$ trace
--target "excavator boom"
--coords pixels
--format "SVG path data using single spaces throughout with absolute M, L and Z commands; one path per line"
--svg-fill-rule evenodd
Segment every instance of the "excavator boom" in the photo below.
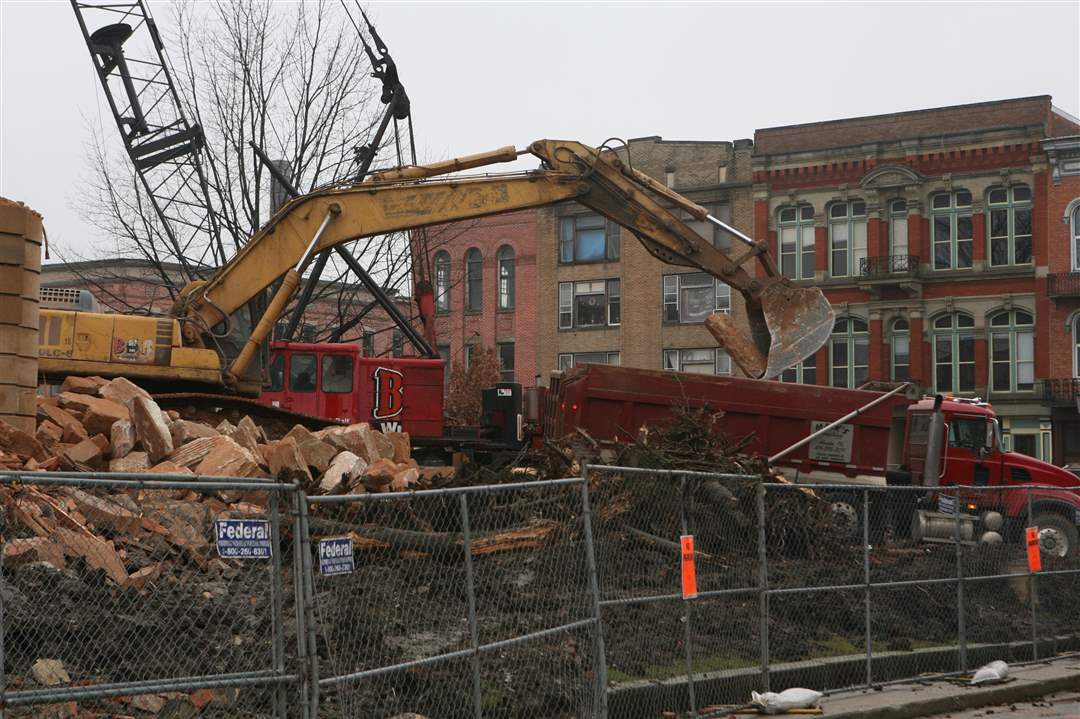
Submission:
M 511 147 L 429 165 L 408 167 L 375 174 L 362 183 L 320 190 L 294 199 L 281 208 L 238 254 L 209 279 L 187 285 L 172 312 L 183 322 L 186 343 L 209 347 L 207 332 L 281 277 L 280 291 L 229 370 L 234 382 L 248 372 L 251 361 L 299 282 L 299 272 L 307 256 L 359 238 L 576 200 L 632 232 L 653 255 L 667 263 L 702 269 L 737 289 L 746 299 L 751 332 L 748 338 L 729 319 L 715 316 L 706 324 L 747 375 L 770 378 L 818 350 L 832 329 L 833 311 L 818 289 L 796 287 L 778 274 L 764 244 L 751 241 L 749 250 L 733 260 L 695 233 L 665 203 L 671 203 L 697 217 L 709 216 L 701 207 L 623 164 L 614 151 L 601 151 L 573 141 L 540 140 L 527 150 L 542 161 L 541 169 L 524 173 L 433 179 L 449 173 L 515 160 L 520 153 Z M 763 277 L 751 276 L 741 265 L 756 256 L 766 269 Z

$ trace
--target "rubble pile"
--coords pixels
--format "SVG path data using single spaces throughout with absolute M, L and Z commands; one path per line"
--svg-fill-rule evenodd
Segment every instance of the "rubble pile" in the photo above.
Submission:
M 272 478 L 300 482 L 307 492 L 317 494 L 399 491 L 426 486 L 424 477 L 438 474 L 439 470 L 423 470 L 412 457 L 408 433 L 381 433 L 364 423 L 347 426 L 334 426 L 313 432 L 298 424 L 279 440 L 270 440 L 261 427 L 246 415 L 235 425 L 224 419 L 216 426 L 183 418 L 174 410 L 163 411 L 147 392 L 125 378 L 73 377 L 67 377 L 58 396 L 37 397 L 37 428 L 33 436 L 0 421 L 0 469 L 36 471 L 99 471 L 246 478 Z

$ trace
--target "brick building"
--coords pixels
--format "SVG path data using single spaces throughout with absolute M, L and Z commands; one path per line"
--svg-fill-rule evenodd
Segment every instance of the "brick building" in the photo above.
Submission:
M 1048 236 L 1048 271 L 1045 294 L 1038 309 L 1046 314 L 1049 337 L 1046 373 L 1042 375 L 1045 402 L 1050 403 L 1054 461 L 1080 465 L 1080 369 L 1080 134 L 1044 140 L 1042 147 L 1047 156 L 1049 171 L 1045 173 L 1046 225 Z
M 41 287 L 63 287 L 89 290 L 105 312 L 168 312 L 173 302 L 160 273 L 144 259 L 119 258 L 42 265 Z M 339 288 L 331 283 L 322 283 L 315 294 L 316 298 L 305 313 L 296 336 L 296 341 L 324 341 L 328 339 L 328 331 L 359 313 L 366 311 L 361 322 L 342 334 L 340 341 L 362 343 L 366 356 L 389 355 L 414 356 L 416 352 L 397 330 L 387 314 L 377 306 L 369 307 L 372 299 L 366 292 L 352 287 L 346 288 L 345 301 L 338 303 Z M 397 298 L 399 310 L 408 317 L 416 314 L 411 298 Z M 168 266 L 164 267 L 173 284 L 179 286 L 183 284 L 178 266 Z
M 470 354 L 476 346 L 495 347 L 502 362 L 504 380 L 532 385 L 536 374 L 537 290 L 536 272 L 537 212 L 530 209 L 431 228 L 427 231 L 432 280 L 436 295 L 436 334 L 440 354 L 451 362 L 461 362 L 467 366 Z
M 1051 349 L 1065 342 L 1068 304 L 1057 299 L 1058 309 L 1051 309 L 1044 278 L 1064 259 L 1069 238 L 1060 225 L 1067 205 L 1051 208 L 1052 181 L 1046 145 L 1049 138 L 1078 133 L 1077 123 L 1042 96 L 757 130 L 753 163 L 754 225 L 757 238 L 768 238 L 784 273 L 800 282 L 822 287 L 839 316 L 832 337 L 813 359 L 785 373 L 785 380 L 856 387 L 868 380 L 915 380 L 927 390 L 992 399 L 1010 447 L 1048 460 L 1053 459 L 1051 410 L 1038 380 L 1052 376 Z
M 651 369 L 667 368 L 689 372 L 728 374 L 734 370 L 730 359 L 701 323 L 715 309 L 746 318 L 742 296 L 717 279 L 689 268 L 667 265 L 654 258 L 633 235 L 577 203 L 570 202 L 538 210 L 538 319 L 536 363 L 541 376 L 585 362 L 618 364 Z M 646 137 L 629 141 L 629 164 L 709 209 L 744 232 L 750 232 L 752 217 L 750 186 L 751 142 L 666 141 L 659 137 Z M 732 248 L 732 237 L 683 214 L 689 225 L 725 252 Z M 626 149 L 619 154 L 627 160 Z

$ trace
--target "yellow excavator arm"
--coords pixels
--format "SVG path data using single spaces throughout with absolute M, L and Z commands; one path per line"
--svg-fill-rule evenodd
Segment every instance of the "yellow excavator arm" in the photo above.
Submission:
M 673 204 L 697 218 L 714 220 L 705 209 L 624 164 L 612 150 L 600 151 L 577 142 L 542 140 L 531 144 L 528 151 L 542 161 L 541 169 L 524 173 L 431 180 L 440 175 L 514 160 L 520 154 L 512 147 L 425 166 L 414 166 L 374 174 L 362 183 L 320 190 L 298 197 L 282 207 L 239 253 L 208 280 L 189 284 L 173 309 L 183 328 L 185 346 L 212 346 L 205 334 L 281 277 L 281 286 L 228 372 L 234 380 L 243 375 L 297 287 L 303 265 L 311 255 L 360 238 L 575 200 L 631 231 L 653 255 L 667 263 L 692 267 L 708 272 L 741 292 L 746 297 L 751 334 L 748 338 L 725 317 L 715 315 L 707 324 L 747 375 L 769 378 L 818 350 L 832 330 L 833 312 L 819 289 L 796 287 L 778 274 L 765 246 L 724 225 L 731 232 L 748 242 L 747 251 L 732 260 L 690 229 L 664 202 Z M 755 257 L 760 260 L 766 274 L 755 279 L 740 266 Z

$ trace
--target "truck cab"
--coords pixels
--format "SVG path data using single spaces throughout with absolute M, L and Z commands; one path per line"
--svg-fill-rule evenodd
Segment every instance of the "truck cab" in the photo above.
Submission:
M 1017 452 L 1004 450 L 998 421 L 990 404 L 977 400 L 947 397 L 938 402 L 933 397 L 921 400 L 909 406 L 904 447 L 904 465 L 910 469 L 913 483 L 925 486 L 966 486 L 984 488 L 1001 488 L 999 492 L 984 491 L 960 493 L 961 508 L 974 516 L 985 517 L 988 512 L 998 512 L 1004 519 L 1006 532 L 1011 534 L 1028 523 L 1029 494 L 1031 507 L 1031 525 L 1040 527 L 1040 542 L 1044 551 L 1061 556 L 1076 552 L 1078 543 L 1077 521 L 1080 517 L 1080 477 L 1070 471 Z M 1062 487 L 1065 491 L 1050 489 L 1010 489 L 1016 486 Z M 934 416 L 940 412 L 939 430 L 934 431 Z M 928 468 L 937 466 L 936 475 Z M 926 461 L 927 453 L 932 455 L 931 462 Z

